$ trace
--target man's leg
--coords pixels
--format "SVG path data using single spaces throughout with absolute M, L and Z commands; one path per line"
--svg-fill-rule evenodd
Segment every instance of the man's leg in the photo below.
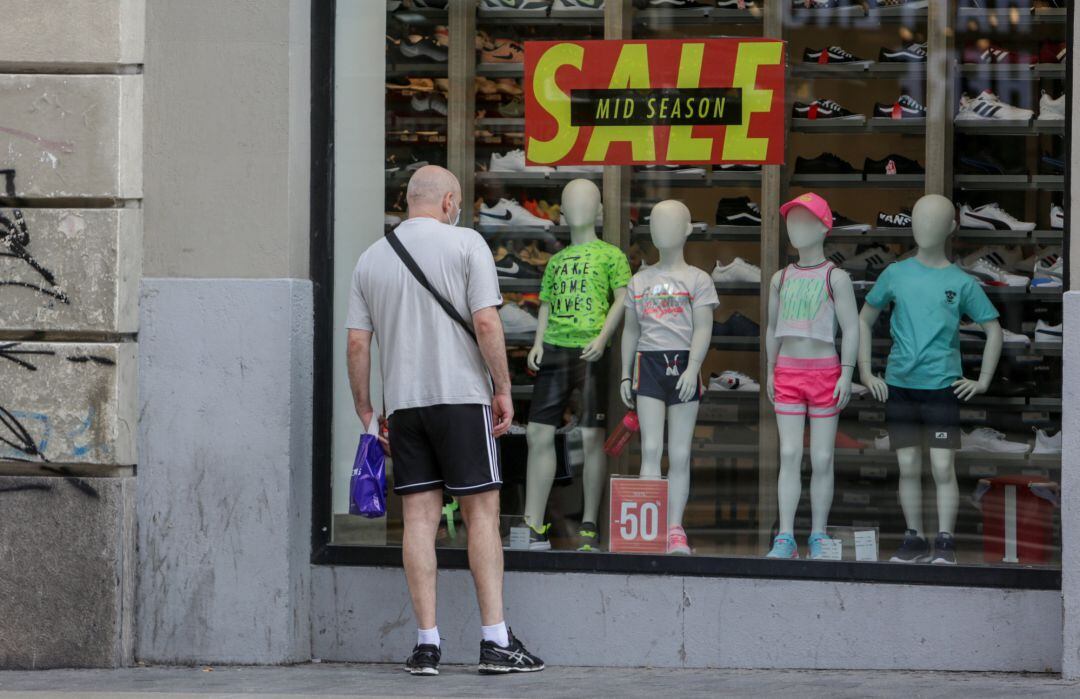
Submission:
M 417 624 L 420 629 L 433 629 L 436 625 L 436 594 L 437 564 L 435 552 L 435 540 L 442 513 L 443 498 L 441 488 L 402 496 L 404 518 L 403 557 L 405 571 Z M 501 553 L 500 549 L 500 569 L 501 573 Z
M 458 496 L 458 500 L 468 531 L 468 555 L 480 609 L 481 622 L 484 627 L 503 623 L 503 549 L 499 532 L 500 490 L 490 490 L 478 494 Z

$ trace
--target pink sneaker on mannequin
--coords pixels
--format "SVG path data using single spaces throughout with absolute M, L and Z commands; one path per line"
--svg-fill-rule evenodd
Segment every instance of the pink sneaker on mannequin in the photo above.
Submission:
M 669 528 L 667 540 L 667 553 L 670 555 L 690 555 L 691 553 L 686 534 L 682 526 L 676 525 Z

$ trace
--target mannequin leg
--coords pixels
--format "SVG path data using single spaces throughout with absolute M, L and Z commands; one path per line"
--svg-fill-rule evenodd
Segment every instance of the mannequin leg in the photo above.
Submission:
M 527 465 L 527 481 L 525 514 L 530 524 L 536 527 L 542 526 L 545 522 L 544 518 L 548 499 L 556 471 L 555 435 L 556 427 L 534 422 L 530 422 L 527 427 L 528 456 Z
M 918 447 L 905 447 L 896 450 L 900 473 L 899 482 L 899 499 L 908 529 L 915 530 L 918 536 L 923 536 L 922 497 L 922 449 Z
M 663 452 L 663 442 L 667 409 L 665 403 L 658 399 L 639 395 L 636 400 L 637 411 L 640 424 L 641 449 L 642 455 L 641 459 L 640 474 L 641 478 L 661 478 L 661 463 Z
M 812 523 L 811 532 L 825 532 L 833 499 L 834 483 L 834 454 L 836 433 L 838 428 L 839 416 L 828 418 L 810 418 L 810 453 L 812 469 L 811 488 Z
M 668 457 L 669 461 L 668 478 L 669 491 L 668 496 L 668 526 L 681 526 L 689 493 L 691 448 L 700 402 L 694 401 L 668 407 Z
M 785 415 L 777 414 L 780 452 L 780 465 L 778 482 L 779 532 L 794 533 L 794 519 L 801 494 L 801 468 L 803 456 L 803 432 L 806 419 L 805 415 Z
M 930 448 L 930 459 L 932 471 L 936 486 L 936 499 L 938 515 L 938 532 L 953 533 L 957 516 L 959 499 L 959 493 L 955 467 L 955 453 L 952 449 Z
M 583 492 L 584 498 L 583 521 L 596 523 L 600 504 L 604 491 L 604 487 L 607 475 L 607 465 L 606 456 L 603 450 L 604 438 L 604 430 L 599 428 L 582 428 L 584 458 L 583 479 Z

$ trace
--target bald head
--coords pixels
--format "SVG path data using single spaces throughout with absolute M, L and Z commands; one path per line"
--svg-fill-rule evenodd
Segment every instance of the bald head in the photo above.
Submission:
M 427 165 L 418 169 L 409 180 L 407 191 L 407 201 L 410 209 L 440 207 L 447 194 L 453 195 L 456 200 L 460 200 L 460 185 L 456 177 L 449 171 L 439 166 Z

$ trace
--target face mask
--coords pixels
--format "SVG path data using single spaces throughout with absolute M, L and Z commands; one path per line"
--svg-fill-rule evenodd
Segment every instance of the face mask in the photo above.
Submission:
M 449 221 L 449 225 L 454 226 L 458 226 L 461 217 L 462 209 L 458 205 L 457 212 L 454 216 L 452 221 Z

